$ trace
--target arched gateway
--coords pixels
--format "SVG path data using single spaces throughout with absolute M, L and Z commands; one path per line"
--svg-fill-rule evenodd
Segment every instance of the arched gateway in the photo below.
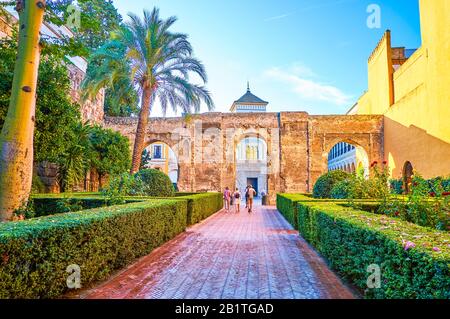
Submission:
M 352 141 L 361 147 L 366 151 L 369 162 L 383 161 L 383 116 L 372 115 L 315 116 L 302 112 L 282 112 L 280 113 L 208 113 L 176 118 L 154 118 L 149 121 L 146 140 L 147 146 L 156 140 L 165 143 L 175 152 L 179 166 L 178 187 L 180 191 L 220 191 L 227 186 L 232 188 L 248 182 L 242 182 L 242 159 L 238 156 L 245 155 L 245 159 L 257 165 L 261 170 L 259 175 L 264 189 L 269 195 L 270 202 L 274 203 L 277 192 L 309 192 L 320 175 L 328 171 L 328 163 L 329 153 L 333 146 L 342 141 Z M 137 118 L 105 118 L 104 125 L 128 137 L 133 146 L 137 122 Z M 248 175 L 249 179 L 258 177 Z

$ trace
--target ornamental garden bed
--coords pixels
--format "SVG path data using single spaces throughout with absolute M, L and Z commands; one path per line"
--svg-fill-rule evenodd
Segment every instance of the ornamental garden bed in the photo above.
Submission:
M 127 198 L 126 201 L 138 201 L 133 203 L 65 213 L 0 224 L 0 298 L 52 298 L 60 296 L 68 290 L 66 281 L 69 275 L 66 268 L 74 265 L 80 269 L 81 285 L 86 286 L 100 280 L 108 278 L 114 271 L 122 268 L 183 232 L 189 224 L 197 222 L 213 214 L 222 208 L 222 198 L 220 193 L 206 193 L 172 198 Z M 80 195 L 75 199 L 83 198 L 88 203 L 101 200 L 101 196 L 90 194 L 87 199 Z M 59 196 L 49 196 L 57 200 Z M 45 196 L 36 196 L 43 200 Z
M 439 298 L 446 299 L 450 298 L 450 233 L 410 223 L 397 218 L 393 218 L 383 215 L 375 214 L 344 205 L 343 201 L 321 200 L 313 200 L 301 194 L 291 195 L 280 194 L 277 203 L 280 211 L 284 210 L 286 215 L 297 219 L 295 226 L 303 237 L 327 260 L 331 268 L 340 274 L 343 278 L 357 287 L 366 298 Z M 374 265 L 381 268 L 380 287 L 368 289 L 367 281 L 370 274 L 369 269 Z M 297 212 L 293 214 L 291 207 Z

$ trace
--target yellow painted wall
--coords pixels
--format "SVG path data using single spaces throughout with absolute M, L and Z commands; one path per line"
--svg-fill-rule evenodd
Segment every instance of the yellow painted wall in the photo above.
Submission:
M 392 81 L 392 75 L 393 71 L 392 67 L 391 40 L 391 36 L 389 31 L 387 31 L 370 57 L 368 65 L 368 96 L 370 100 L 369 109 L 370 114 L 383 114 L 393 102 Z
M 391 51 L 389 37 L 384 37 L 379 46 L 370 60 L 368 69 L 369 91 L 358 101 L 358 114 L 385 114 L 384 136 L 385 156 L 392 170 L 393 177 L 401 177 L 404 162 L 410 161 L 416 171 L 425 177 L 446 176 L 450 175 L 450 0 L 420 0 L 422 40 L 422 47 L 413 54 L 398 70 L 393 73 L 393 80 L 390 84 L 386 68 L 392 68 L 387 52 Z M 392 106 L 387 102 L 390 97 L 394 100 Z

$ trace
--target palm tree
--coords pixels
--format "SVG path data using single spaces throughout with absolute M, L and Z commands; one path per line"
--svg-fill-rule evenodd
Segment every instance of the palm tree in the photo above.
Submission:
M 142 20 L 135 14 L 129 14 L 130 21 L 111 35 L 113 40 L 95 53 L 92 59 L 99 59 L 103 61 L 102 67 L 96 68 L 91 75 L 84 81 L 83 86 L 87 91 L 87 95 L 91 97 L 95 95 L 102 86 L 112 83 L 125 74 L 119 71 L 125 69 L 122 62 L 126 61 L 130 71 L 129 75 L 133 84 L 141 98 L 141 104 L 133 152 L 131 173 L 138 171 L 140 166 L 141 158 L 144 147 L 146 130 L 151 109 L 155 102 L 159 99 L 164 115 L 169 104 L 175 112 L 180 107 L 184 113 L 199 112 L 202 101 L 206 104 L 209 110 L 215 107 L 208 91 L 204 86 L 191 83 L 189 77 L 191 73 L 198 75 L 204 83 L 208 82 L 204 66 L 200 61 L 193 57 L 193 50 L 186 34 L 170 32 L 170 28 L 177 20 L 176 16 L 164 20 L 159 17 L 159 9 L 155 8 L 150 12 L 144 9 L 144 16 Z M 125 56 L 120 56 L 120 46 L 125 47 Z

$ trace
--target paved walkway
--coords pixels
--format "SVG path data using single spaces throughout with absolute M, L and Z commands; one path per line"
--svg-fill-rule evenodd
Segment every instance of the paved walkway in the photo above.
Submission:
M 76 297 L 83 298 L 150 298 L 171 299 L 175 298 L 192 299 L 257 299 L 354 298 L 353 294 L 344 286 L 336 275 L 330 271 L 324 262 L 285 220 L 275 208 L 256 207 L 256 212 L 250 215 L 242 210 L 240 214 L 221 212 L 190 228 L 184 233 L 139 260 L 107 281 L 92 289 L 83 291 Z

